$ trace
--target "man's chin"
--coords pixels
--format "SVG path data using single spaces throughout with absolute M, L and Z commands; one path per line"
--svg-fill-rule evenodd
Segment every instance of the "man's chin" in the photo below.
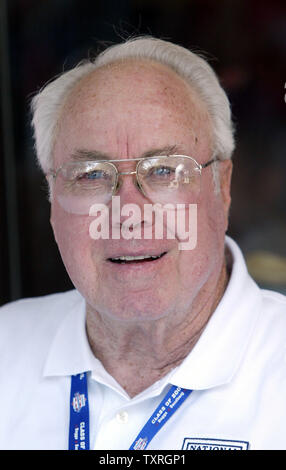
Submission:
M 118 301 L 109 305 L 97 306 L 96 310 L 100 315 L 115 321 L 118 322 L 138 322 L 136 323 L 155 321 L 168 316 L 170 312 L 170 303 L 163 300 L 153 298 L 153 306 L 150 305 L 150 292 L 148 297 L 145 293 L 142 297 L 140 294 L 135 295 L 136 298 L 132 298 L 132 294 L 130 294 L 129 298 L 122 301 Z

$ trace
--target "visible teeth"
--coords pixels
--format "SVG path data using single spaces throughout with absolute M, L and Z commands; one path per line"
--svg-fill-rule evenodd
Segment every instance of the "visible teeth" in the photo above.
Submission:
M 110 259 L 117 261 L 131 261 L 138 260 L 154 258 L 153 259 L 159 258 L 159 256 L 145 255 L 141 255 L 137 256 L 124 256 L 113 258 Z

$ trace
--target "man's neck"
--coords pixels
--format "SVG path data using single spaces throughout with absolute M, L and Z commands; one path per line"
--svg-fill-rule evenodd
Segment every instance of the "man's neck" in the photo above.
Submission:
M 136 395 L 161 378 L 181 363 L 190 352 L 200 337 L 210 317 L 214 311 L 224 293 L 228 280 L 227 270 L 224 263 L 217 283 L 204 302 L 198 299 L 191 307 L 191 311 L 181 312 L 175 325 L 171 322 L 169 317 L 146 322 L 128 323 L 112 320 L 87 307 L 87 332 L 90 345 L 94 354 L 102 363 L 105 368 L 131 397 Z

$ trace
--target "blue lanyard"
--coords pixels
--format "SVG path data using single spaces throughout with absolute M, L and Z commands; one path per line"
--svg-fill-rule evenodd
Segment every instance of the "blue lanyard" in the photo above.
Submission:
M 190 394 L 193 390 L 187 390 L 173 385 L 163 399 L 131 445 L 130 450 L 141 450 L 145 449 L 153 438 L 160 430 Z
M 70 412 L 69 445 L 69 450 L 89 450 L 89 408 L 88 401 L 87 372 L 81 374 L 73 375 L 71 379 Z M 173 385 L 169 390 L 163 399 L 135 439 L 129 450 L 141 450 L 145 449 L 153 438 L 160 430 L 190 394 L 192 390 L 183 389 Z
M 89 450 L 89 407 L 88 400 L 87 377 L 87 372 L 81 374 L 73 375 L 71 382 L 70 405 L 70 416 L 69 439 L 69 450 Z

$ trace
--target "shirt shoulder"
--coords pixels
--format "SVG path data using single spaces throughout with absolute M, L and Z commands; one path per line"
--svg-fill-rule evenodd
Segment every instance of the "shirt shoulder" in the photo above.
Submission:
M 285 324 L 285 326 L 282 330 L 281 333 L 286 336 L 286 296 L 278 292 L 267 290 L 261 289 L 262 300 L 263 312 L 263 316 L 262 320 L 268 323 L 270 322 L 274 327 L 278 328 L 281 324 Z
M 285 378 L 285 369 L 286 351 L 285 347 L 286 341 L 286 298 L 284 295 L 274 291 L 266 290 L 261 289 L 261 294 L 262 300 L 261 309 L 253 338 L 254 352 L 253 362 L 255 357 L 263 360 L 263 371 L 268 367 L 269 374 L 277 368 L 281 371 L 282 376 Z
M 286 296 L 281 293 L 275 291 L 263 289 L 261 289 L 263 300 L 270 305 L 276 305 L 278 309 L 282 309 L 285 313 L 286 315 L 285 307 L 286 309 Z M 283 308 L 283 306 L 284 307 L 284 311 Z
M 42 355 L 43 359 L 48 351 L 52 341 L 60 324 L 64 318 L 77 303 L 81 304 L 82 300 L 81 295 L 75 290 L 66 292 L 31 298 L 26 298 L 11 302 L 0 307 L 0 344 L 1 366 L 2 372 L 7 367 L 8 371 L 24 361 L 39 361 Z
M 60 318 L 64 316 L 68 308 L 74 304 L 80 298 L 80 294 L 75 290 L 65 292 L 46 295 L 45 296 L 30 298 L 25 298 L 10 302 L 0 307 L 0 325 L 4 328 L 8 328 L 12 326 L 14 331 L 20 326 L 22 327 L 29 324 L 35 320 L 39 320 L 43 322 L 48 319 L 51 320 L 54 316 L 57 322 Z

